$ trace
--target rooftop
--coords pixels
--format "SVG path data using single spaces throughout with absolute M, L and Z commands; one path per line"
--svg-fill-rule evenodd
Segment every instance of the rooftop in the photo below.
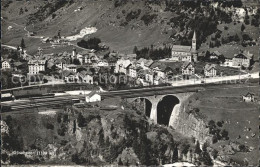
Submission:
M 176 45 L 175 45 L 172 46 L 172 51 L 183 52 L 191 52 L 192 48 L 191 46 Z
M 193 66 L 194 66 L 194 63 L 192 62 L 184 62 L 182 66 L 183 69 L 187 68 L 190 64 Z
M 209 71 L 213 68 L 217 69 L 216 68 L 216 64 L 206 64 L 204 69 L 207 71 Z
M 46 62 L 46 60 L 39 60 L 35 59 L 37 60 L 30 60 L 29 59 L 28 64 L 45 64 Z

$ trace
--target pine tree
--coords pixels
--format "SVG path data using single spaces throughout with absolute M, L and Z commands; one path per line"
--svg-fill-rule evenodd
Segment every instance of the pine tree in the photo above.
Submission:
M 102 129 L 99 134 L 99 141 L 100 147 L 103 147 L 105 145 L 104 134 L 103 129 Z
M 60 40 L 61 37 L 61 33 L 60 35 L 61 30 L 59 30 L 58 33 L 58 37 Z
M 200 146 L 199 141 L 197 141 L 194 153 L 199 154 L 202 152 L 200 148 Z
M 20 15 L 24 13 L 23 8 L 20 8 L 19 15 Z
M 20 47 L 22 48 L 22 53 L 25 47 L 26 49 L 25 43 L 23 38 L 22 38 Z
M 241 29 L 242 33 L 245 29 L 245 28 L 244 24 L 242 24 Z
M 106 137 L 105 146 L 106 147 L 108 148 L 110 145 L 109 137 Z
M 122 166 L 123 164 L 122 160 L 120 159 L 122 158 L 119 158 L 118 163 L 119 166 Z
M 207 151 L 203 151 L 200 156 L 199 159 L 199 161 L 203 163 L 204 165 L 208 166 L 212 166 L 213 164 L 212 160 L 208 152 Z
M 138 50 L 137 46 L 135 46 L 133 50 L 133 53 L 136 54 L 137 54 Z
M 173 152 L 173 159 L 172 157 L 173 162 L 177 162 L 178 160 L 178 150 L 177 146 L 175 146 Z

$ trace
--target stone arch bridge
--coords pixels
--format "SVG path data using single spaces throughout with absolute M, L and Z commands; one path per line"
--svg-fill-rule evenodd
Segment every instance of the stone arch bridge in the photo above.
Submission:
M 187 103 L 187 99 L 196 92 L 186 92 L 184 93 L 179 93 L 169 94 L 159 95 L 141 96 L 135 97 L 125 98 L 127 102 L 134 105 L 142 103 L 144 107 L 144 111 L 147 117 L 151 118 L 155 123 L 162 124 L 168 126 L 173 126 L 176 118 L 180 112 L 184 110 L 184 104 Z

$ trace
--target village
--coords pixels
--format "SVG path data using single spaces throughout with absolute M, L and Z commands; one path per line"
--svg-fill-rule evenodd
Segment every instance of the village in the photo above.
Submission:
M 254 62 L 253 55 L 248 51 L 240 51 L 240 53 L 235 54 L 232 59 L 225 58 L 219 51 L 199 53 L 197 49 L 197 43 L 196 34 L 194 30 L 191 46 L 172 45 L 171 50 L 171 57 L 163 59 L 156 60 L 141 58 L 137 59 L 137 54 L 122 54 L 120 53 L 107 51 L 104 55 L 97 55 L 95 49 L 87 49 L 79 52 L 74 48 L 71 53 L 67 52 L 48 54 L 43 54 L 43 49 L 39 48 L 37 54 L 33 56 L 20 53 L 19 60 L 9 59 L 2 59 L 2 71 L 11 70 L 12 72 L 12 77 L 22 83 L 18 85 L 20 86 L 51 83 L 81 83 L 102 85 L 101 81 L 111 82 L 105 84 L 119 84 L 121 76 L 125 79 L 122 81 L 132 81 L 124 84 L 129 87 L 137 87 L 157 85 L 173 85 L 176 83 L 185 81 L 185 84 L 204 83 L 206 78 L 213 78 L 236 75 L 248 74 Z M 25 76 L 25 71 L 27 72 Z
M 259 104 L 259 41 L 260 5 L 256 2 L 238 0 L 222 1 L 185 0 L 177 1 L 167 0 L 163 1 L 155 0 L 128 1 L 124 0 L 66 1 L 55 0 L 37 1 L 22 0 L 18 1 L 4 0 L 1 20 L 3 25 L 1 55 L 2 66 L 1 70 L 2 84 L 1 107 L 2 165 L 47 165 L 124 166 L 257 166 L 259 154 L 258 144 Z

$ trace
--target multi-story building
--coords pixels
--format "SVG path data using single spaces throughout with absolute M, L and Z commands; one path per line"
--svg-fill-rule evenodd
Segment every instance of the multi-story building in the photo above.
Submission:
M 194 63 L 190 62 L 184 62 L 184 64 L 182 66 L 182 75 L 194 75 L 195 74 L 195 70 Z
M 119 59 L 116 64 L 115 69 L 115 73 L 121 73 L 128 74 L 129 72 L 129 68 L 131 64 L 131 61 L 129 60 L 123 59 Z
M 91 71 L 89 69 L 88 71 L 84 70 L 80 72 L 78 72 L 78 74 L 79 80 L 84 83 L 93 84 L 93 75 Z
M 28 62 L 29 74 L 39 74 L 40 71 L 45 71 L 46 64 L 46 60 L 29 60 Z
M 8 60 L 4 60 L 2 63 L 2 67 L 3 71 L 5 69 L 10 69 L 11 67 L 10 62 Z
M 238 54 L 235 54 L 233 60 L 232 58 L 233 66 L 243 67 L 242 66 L 246 68 L 250 67 L 253 59 L 253 54 L 250 54 L 249 51 L 247 52 L 242 52 Z
M 71 71 L 75 73 L 77 72 L 77 65 L 71 64 L 69 65 L 67 65 L 64 69 Z
M 136 63 L 135 63 L 131 64 L 131 66 L 129 68 L 129 76 L 133 78 L 136 78 L 137 76 L 138 67 Z
M 204 75 L 207 77 L 213 77 L 217 75 L 217 71 L 216 66 L 215 64 L 206 64 L 206 66 L 204 68 Z

